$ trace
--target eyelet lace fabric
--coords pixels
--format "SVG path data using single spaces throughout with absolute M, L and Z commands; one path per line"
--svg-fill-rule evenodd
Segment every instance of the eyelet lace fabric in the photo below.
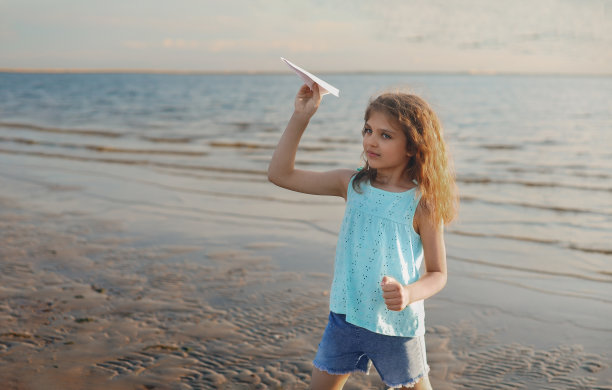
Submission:
M 390 192 L 373 187 L 367 181 L 361 184 L 362 193 L 358 193 L 352 188 L 352 179 L 348 186 L 346 209 L 337 244 L 333 280 L 330 295 L 330 311 L 345 314 L 347 322 L 381 334 L 408 337 L 420 336 L 425 334 L 423 301 L 415 302 L 398 312 L 388 310 L 385 305 L 380 284 L 384 276 L 391 276 L 404 285 L 417 281 L 420 276 L 420 269 L 423 259 L 423 250 L 420 236 L 414 231 L 413 224 L 414 213 L 421 197 L 417 187 L 400 193 Z

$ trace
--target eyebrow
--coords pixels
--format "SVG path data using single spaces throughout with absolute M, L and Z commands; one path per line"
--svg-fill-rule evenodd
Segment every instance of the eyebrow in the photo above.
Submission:
M 379 130 L 384 131 L 392 133 L 396 133 L 396 130 L 384 128 L 383 128 Z M 364 124 L 364 128 L 366 126 L 372 128 L 372 126 L 366 121 L 365 126 Z

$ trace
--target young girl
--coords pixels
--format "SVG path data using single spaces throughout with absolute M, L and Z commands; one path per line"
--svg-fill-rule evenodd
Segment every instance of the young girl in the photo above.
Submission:
M 351 373 L 357 371 L 367 372 L 371 361 L 384 381 L 390 387 L 430 389 L 424 339 L 425 328 L 423 300 L 439 292 L 445 286 L 447 275 L 443 226 L 455 217 L 458 201 L 454 178 L 438 118 L 426 102 L 414 95 L 400 93 L 384 94 L 372 101 L 366 109 L 363 131 L 363 153 L 366 160 L 364 168 L 358 171 L 347 169 L 317 172 L 294 169 L 294 163 L 299 141 L 321 101 L 318 85 L 314 84 L 312 91 L 307 85 L 302 86 L 295 99 L 295 110 L 273 155 L 268 172 L 269 180 L 279 186 L 303 193 L 340 196 L 346 200 L 346 209 L 338 239 L 330 301 L 329 320 L 313 364 L 311 389 L 341 389 Z M 422 276 L 419 270 L 424 258 L 426 273 Z

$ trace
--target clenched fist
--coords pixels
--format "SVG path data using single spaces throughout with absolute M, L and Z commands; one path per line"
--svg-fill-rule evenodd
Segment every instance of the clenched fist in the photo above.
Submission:
M 383 297 L 388 310 L 395 311 L 400 311 L 404 309 L 410 302 L 410 295 L 409 291 L 408 286 L 404 286 L 392 277 L 385 276 L 381 282 L 381 286 L 383 293 Z

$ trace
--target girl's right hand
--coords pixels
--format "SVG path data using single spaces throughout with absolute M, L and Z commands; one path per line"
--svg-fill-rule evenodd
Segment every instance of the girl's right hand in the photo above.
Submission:
M 317 110 L 320 104 L 322 97 L 320 94 L 318 84 L 315 83 L 312 90 L 305 84 L 301 87 L 296 96 L 294 105 L 296 113 L 308 116 L 308 118 L 312 117 Z

